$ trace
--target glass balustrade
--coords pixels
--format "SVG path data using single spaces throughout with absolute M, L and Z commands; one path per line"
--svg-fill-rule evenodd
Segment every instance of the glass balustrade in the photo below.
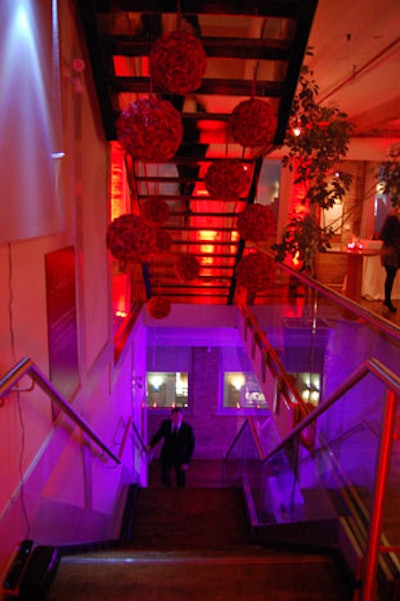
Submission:
M 276 370 L 277 358 L 283 371 L 275 373 L 276 387 L 274 395 L 266 399 L 272 409 L 270 418 L 251 418 L 242 429 L 226 458 L 225 473 L 229 482 L 246 482 L 258 524 L 263 526 L 339 519 L 344 524 L 370 573 L 376 569 L 378 581 L 384 573 L 390 580 L 397 579 L 400 572 L 400 521 L 397 516 L 400 499 L 400 433 L 397 403 L 400 391 L 400 328 L 377 314 L 372 315 L 359 305 L 315 282 L 307 283 L 304 278 L 291 275 L 289 280 L 268 304 L 241 307 L 244 326 L 243 334 L 254 361 Z M 298 392 L 294 395 L 285 395 L 285 407 L 281 403 L 282 381 L 291 383 Z M 290 416 L 282 429 L 282 407 Z M 371 599 L 372 584 L 361 599 Z M 371 553 L 371 545 L 377 548 L 376 562 Z M 389 459 L 386 477 L 385 457 Z

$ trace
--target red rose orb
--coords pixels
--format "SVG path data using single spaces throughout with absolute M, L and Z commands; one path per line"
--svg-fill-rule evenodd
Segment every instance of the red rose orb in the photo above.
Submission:
M 200 264 L 197 258 L 189 253 L 186 253 L 179 256 L 175 264 L 175 273 L 180 280 L 185 282 L 189 282 L 196 279 L 198 277 L 200 270 Z
M 145 162 L 164 162 L 173 158 L 181 143 L 183 135 L 183 127 L 181 115 L 169 101 L 151 96 L 131 103 L 122 113 L 117 121 L 117 133 L 118 139 L 123 148 L 135 159 Z
M 274 281 L 276 270 L 276 264 L 274 260 L 259 252 L 244 256 L 241 258 L 236 267 L 236 276 L 238 284 L 244 287 L 250 292 L 256 293 L 266 289 Z
M 213 163 L 209 166 L 205 176 L 205 186 L 211 197 L 224 200 L 233 200 L 238 198 L 247 193 L 250 183 L 250 176 L 248 170 L 241 161 L 225 159 L 219 162 Z
M 171 310 L 171 304 L 169 300 L 164 296 L 159 295 L 150 298 L 146 304 L 146 308 L 150 316 L 156 319 L 162 319 L 166 317 L 170 314 Z
M 230 117 L 229 123 L 233 138 L 238 143 L 245 147 L 254 148 L 265 147 L 271 144 L 276 131 L 277 121 L 273 108 L 265 101 L 256 98 L 252 98 L 241 102 L 235 107 Z
M 165 33 L 156 41 L 150 52 L 149 59 L 149 68 L 154 86 L 164 92 L 181 95 L 196 90 L 200 87 L 206 68 L 206 53 L 200 40 L 187 31 Z
M 167 202 L 161 198 L 154 197 L 148 199 L 142 204 L 140 209 L 142 217 L 149 223 L 153 225 L 164 224 L 168 219 L 170 214 L 170 210 L 169 206 Z
M 274 233 L 275 227 L 275 218 L 273 213 L 269 207 L 259 204 L 249 204 L 238 216 L 236 226 L 239 233 L 242 238 L 247 241 L 257 242 L 265 240 Z
M 150 226 L 139 216 L 135 214 L 125 214 L 118 217 L 109 224 L 106 235 L 106 244 L 114 258 L 115 258 L 123 263 L 148 261 L 154 252 L 154 229 Z

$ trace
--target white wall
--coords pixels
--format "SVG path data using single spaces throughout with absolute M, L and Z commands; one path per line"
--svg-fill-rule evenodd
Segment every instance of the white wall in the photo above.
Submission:
M 36 387 L 30 392 L 11 393 L 0 407 L 0 577 L 4 574 L 15 547 L 24 538 L 33 538 L 35 542 L 52 544 L 68 540 L 73 542 L 114 536 L 118 527 L 114 520 L 124 484 L 139 478 L 142 458 L 136 456 L 130 435 L 126 437 L 127 443 L 122 451 L 121 446 L 130 415 L 141 421 L 140 400 L 132 395 L 131 378 L 133 351 L 128 349 L 121 357 L 118 364 L 114 364 L 110 298 L 110 264 L 105 244 L 108 210 L 108 145 L 102 130 L 99 111 L 94 100 L 92 75 L 88 67 L 79 75 L 79 91 L 71 78 L 70 64 L 76 57 L 86 58 L 76 27 L 72 0 L 64 0 L 60 3 L 62 125 L 64 158 L 58 161 L 53 179 L 44 178 L 42 196 L 54 195 L 54 187 L 58 187 L 62 218 L 49 228 L 45 219 L 32 236 L 16 237 L 2 222 L 4 237 L 0 238 L 0 376 L 4 375 L 23 357 L 30 357 L 46 377 L 50 376 L 46 295 L 45 254 L 67 247 L 74 246 L 76 259 L 76 296 L 79 386 L 68 399 L 78 415 L 83 417 L 96 434 L 123 462 L 118 466 L 98 452 L 92 444 L 89 452 L 81 432 L 67 416 L 53 423 L 51 401 Z M 7 158 L 14 173 L 0 172 L 0 188 L 4 190 L 10 176 L 18 178 L 21 167 L 18 145 L 10 144 L 6 150 L 14 155 Z M 51 35 L 51 0 L 40 2 L 45 36 Z M 7 0 L 2 6 L 0 15 L 11 19 L 11 10 L 20 4 Z M 44 118 L 36 114 L 32 103 L 30 118 L 38 124 Z M 21 212 L 30 199 L 17 197 Z M 20 387 L 26 389 L 32 381 L 25 377 Z M 30 157 L 36 155 L 34 144 L 28 148 Z M 53 115 L 47 114 L 50 123 L 42 125 L 50 128 Z M 37 180 L 36 176 L 31 183 L 33 194 Z M 38 5 L 32 0 L 30 7 Z

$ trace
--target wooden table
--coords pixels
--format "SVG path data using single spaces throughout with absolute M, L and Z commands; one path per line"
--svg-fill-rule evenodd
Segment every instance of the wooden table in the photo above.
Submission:
M 376 255 L 364 258 L 363 265 L 362 288 L 362 297 L 368 300 L 384 300 L 384 287 L 386 276 L 386 272 L 384 268 L 381 264 L 381 260 L 380 253 L 381 253 L 382 241 L 378 240 L 370 240 L 366 239 L 359 241 L 363 244 L 363 249 L 373 249 L 377 251 Z M 396 299 L 400 299 L 400 279 L 399 275 L 396 275 L 392 291 L 392 300 Z
M 371 249 L 359 248 L 349 249 L 346 247 L 340 247 L 342 248 L 328 250 L 327 253 L 334 254 L 346 255 L 347 259 L 347 268 L 345 286 L 345 293 L 347 297 L 357 302 L 361 302 L 362 294 L 363 266 L 364 257 L 368 257 L 380 255 L 380 249 Z

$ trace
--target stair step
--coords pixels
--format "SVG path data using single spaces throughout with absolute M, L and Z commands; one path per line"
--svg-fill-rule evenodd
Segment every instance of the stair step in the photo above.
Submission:
M 166 552 L 100 552 L 78 556 L 65 556 L 62 560 L 47 601 L 76 601 L 141 599 L 163 601 L 188 601 L 203 601 L 207 598 L 217 601 L 241 601 L 245 600 L 264 601 L 268 598 L 277 601 L 350 601 L 351 596 L 340 582 L 340 578 L 330 558 L 319 554 L 303 556 L 295 553 L 280 553 L 248 548 L 236 553 Z
M 131 545 L 136 548 L 172 549 L 187 548 L 227 548 L 244 544 L 248 542 L 248 527 L 242 494 L 239 489 L 197 488 L 199 489 L 140 489 L 137 500 Z
M 243 496 L 239 489 L 213 488 L 168 489 L 144 488 L 138 490 L 135 505 L 132 539 L 117 550 L 110 549 L 77 555 L 64 555 L 62 559 L 46 601 L 118 601 L 134 599 L 149 601 L 203 601 L 208 598 L 214 601 L 264 601 L 268 599 L 275 601 L 351 601 L 352 595 L 345 584 L 344 578 L 329 555 L 270 549 L 250 543 Z

